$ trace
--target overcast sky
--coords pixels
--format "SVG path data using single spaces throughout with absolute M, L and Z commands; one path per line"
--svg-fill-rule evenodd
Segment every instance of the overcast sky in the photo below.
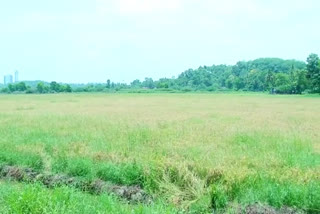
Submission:
M 189 68 L 197 68 L 202 65 L 223 64 L 233 64 L 241 60 L 249 60 L 261 57 L 279 57 L 287 59 L 293 59 L 305 60 L 311 52 L 320 53 L 320 0 L 314 0 L 130 0 L 0 0 L 0 76 L 19 70 L 21 80 L 38 80 L 66 82 L 104 82 L 108 79 L 119 82 L 129 82 L 135 79 L 142 79 L 147 76 L 155 79 L 176 76 Z

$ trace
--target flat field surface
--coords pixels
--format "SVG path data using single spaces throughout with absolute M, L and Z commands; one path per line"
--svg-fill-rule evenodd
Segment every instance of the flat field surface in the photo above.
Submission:
M 4 212 L 22 213 L 26 206 L 31 212 L 65 213 L 83 212 L 98 213 L 108 212 L 131 213 L 172 213 L 177 212 L 212 213 L 212 209 L 228 212 L 238 206 L 244 206 L 257 202 L 279 208 L 283 206 L 295 207 L 309 213 L 316 213 L 320 211 L 320 96 L 287 96 L 259 94 L 52 94 L 50 95 L 0 95 L 0 164 L 29 167 L 43 172 L 81 177 L 88 180 L 99 179 L 122 185 L 139 185 L 156 199 L 150 204 L 128 204 L 111 196 L 95 196 L 67 188 L 47 189 L 38 184 L 15 183 L 0 179 L 0 211 Z M 48 197 L 50 204 L 44 203 L 43 197 Z

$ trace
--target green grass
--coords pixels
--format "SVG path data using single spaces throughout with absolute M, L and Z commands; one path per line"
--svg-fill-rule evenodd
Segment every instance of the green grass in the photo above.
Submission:
M 291 206 L 303 209 L 310 213 L 319 212 L 320 208 L 320 143 L 320 96 L 276 96 L 252 93 L 245 94 L 74 94 L 42 95 L 0 95 L 0 164 L 8 164 L 28 167 L 52 173 L 63 173 L 73 176 L 79 176 L 89 180 L 100 179 L 123 185 L 139 185 L 159 200 L 154 206 L 141 205 L 132 207 L 110 196 L 92 196 L 65 188 L 51 191 L 35 185 L 1 183 L 0 189 L 11 188 L 13 195 L 1 199 L 7 212 L 13 205 L 9 203 L 8 198 L 21 197 L 13 194 L 21 188 L 27 192 L 32 188 L 35 195 L 46 194 L 50 197 L 55 198 L 56 191 L 68 195 L 74 200 L 91 200 L 104 206 L 107 201 L 114 203 L 122 213 L 139 213 L 139 208 L 152 212 L 166 212 L 164 208 L 169 207 L 194 213 L 212 213 L 212 208 L 223 210 L 235 204 L 242 206 L 256 202 L 264 203 L 276 207 Z M 81 203 L 75 202 L 73 207 L 67 207 L 62 211 L 67 213 L 78 209 L 87 209 Z M 65 199 L 53 200 L 51 207 L 59 206 Z M 38 203 L 39 209 L 43 209 L 48 205 L 44 202 Z M 17 201 L 15 206 L 24 206 L 22 202 Z
M 76 190 L 64 187 L 55 188 L 51 190 L 46 188 L 39 184 L 27 185 L 29 184 L 3 183 L 0 186 L 0 213 L 4 214 L 9 213 L 25 214 L 26 213 L 40 214 L 53 213 L 57 214 L 66 213 L 75 214 L 90 213 L 94 214 L 110 213 L 120 214 L 127 213 L 139 213 L 143 214 L 154 213 L 179 213 L 174 207 L 167 205 L 160 201 L 147 205 L 137 204 L 133 205 L 123 202 L 112 196 L 108 195 L 95 196 L 75 191 Z

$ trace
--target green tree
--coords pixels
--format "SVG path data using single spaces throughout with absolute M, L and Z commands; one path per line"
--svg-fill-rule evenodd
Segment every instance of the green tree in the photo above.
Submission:
M 27 89 L 27 87 L 25 83 L 24 82 L 20 82 L 16 84 L 16 90 L 19 91 L 26 91 Z
M 310 54 L 308 58 L 307 59 L 307 69 L 308 73 L 307 74 L 307 78 L 310 80 L 311 86 L 312 91 L 316 92 L 320 92 L 320 62 L 319 58 L 317 54 Z
M 111 87 L 111 82 L 109 78 L 107 81 L 106 88 L 110 89 Z
M 282 73 L 277 73 L 275 76 L 275 86 L 276 92 L 281 94 L 288 93 L 292 94 L 292 87 L 290 81 L 290 76 L 288 74 Z
M 71 87 L 68 83 L 65 88 L 65 92 L 71 93 L 72 92 L 72 88 Z
M 156 87 L 159 88 L 169 88 L 170 83 L 170 79 L 164 78 L 159 79 L 156 83 Z
M 136 79 L 137 80 L 132 81 L 130 85 L 131 85 L 132 88 L 140 88 L 142 84 L 141 84 L 140 80 Z
M 226 84 L 227 88 L 232 89 L 234 85 L 235 78 L 234 75 L 230 75 L 228 78 L 227 80 L 226 78 Z
M 43 82 L 39 82 L 37 85 L 37 91 L 40 93 L 44 93 L 45 91 L 45 86 Z
M 263 72 L 259 70 L 253 69 L 248 74 L 247 79 L 247 83 L 246 88 L 251 91 L 264 91 L 265 76 L 264 72 Z
M 144 81 L 142 82 L 142 86 L 150 89 L 153 89 L 155 86 L 153 79 L 151 78 L 146 77 Z
M 305 70 L 295 70 L 293 73 L 293 78 L 291 83 L 292 85 L 293 90 L 295 94 L 300 94 L 305 90 L 307 89 L 308 85 L 308 81 L 306 75 L 307 77 L 307 71 Z
M 59 86 L 61 85 L 54 81 L 50 83 L 50 90 L 54 92 L 60 92 L 60 88 L 62 88 Z
M 273 93 L 274 92 L 275 82 L 275 74 L 273 72 L 269 71 L 268 71 L 265 78 L 266 86 L 266 88 L 271 92 L 269 93 Z
M 12 92 L 16 91 L 16 85 L 12 84 L 8 84 L 8 88 L 10 92 Z
M 6 88 L 1 88 L 0 92 L 3 93 L 9 93 L 9 91 L 10 93 L 9 88 L 5 87 Z

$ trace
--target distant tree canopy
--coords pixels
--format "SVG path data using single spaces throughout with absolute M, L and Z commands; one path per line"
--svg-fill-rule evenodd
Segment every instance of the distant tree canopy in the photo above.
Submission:
M 240 90 L 245 91 L 255 91 L 259 92 L 267 91 L 271 93 L 288 94 L 300 94 L 304 92 L 316 93 L 320 93 L 320 60 L 317 54 L 310 54 L 307 59 L 307 63 L 295 60 L 285 60 L 277 58 L 262 58 L 251 61 L 241 61 L 232 66 L 226 65 L 222 65 L 202 66 L 197 69 L 189 69 L 182 73 L 176 78 L 162 78 L 156 81 L 147 76 L 143 81 L 136 79 L 129 84 L 123 83 L 114 83 L 109 79 L 103 84 L 60 84 L 56 82 L 47 83 L 39 81 L 26 84 L 22 82 L 10 84 L 6 87 L 2 87 L 1 92 L 8 93 L 16 92 L 39 93 L 58 93 L 63 92 L 67 93 L 74 92 L 113 92 L 123 90 L 133 91 L 150 89 L 166 91 L 232 91 L 236 91 Z
M 311 90 L 315 91 L 316 92 L 320 92 L 320 61 L 318 55 L 314 54 L 310 54 L 308 58 L 307 59 L 307 77 L 310 81 Z
M 300 93 L 307 88 L 307 82 L 305 77 L 305 73 L 306 64 L 303 62 L 292 60 L 285 60 L 274 58 L 264 58 L 246 62 L 242 61 L 233 66 L 219 65 L 215 65 L 208 67 L 207 66 L 201 67 L 195 70 L 190 69 L 184 72 L 178 77 L 177 82 L 178 86 L 193 89 L 214 91 L 215 90 L 223 89 L 232 90 L 258 91 L 270 91 L 280 93 Z

